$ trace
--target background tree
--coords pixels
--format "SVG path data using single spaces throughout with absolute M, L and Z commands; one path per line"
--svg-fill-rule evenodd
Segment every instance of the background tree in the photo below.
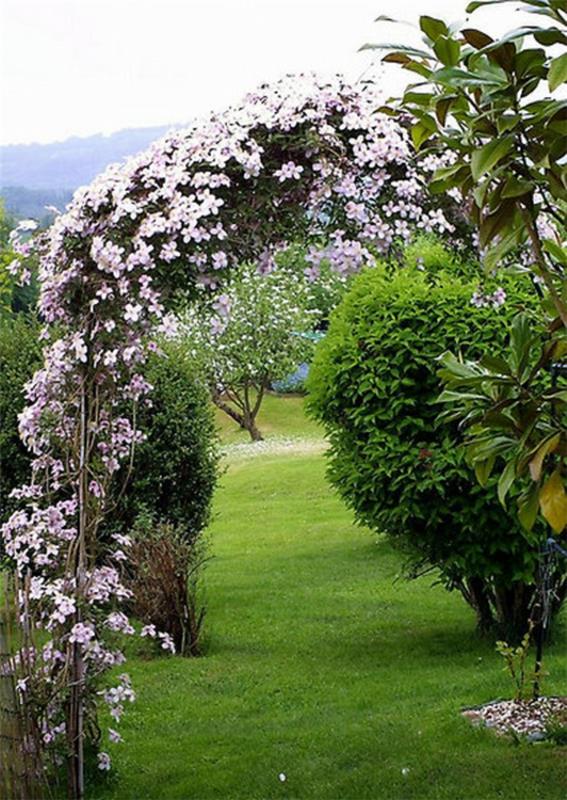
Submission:
M 265 392 L 276 382 L 288 376 L 311 352 L 311 342 L 304 337 L 312 328 L 313 315 L 307 309 L 308 296 L 305 278 L 282 268 L 263 275 L 253 266 L 245 266 L 235 278 L 224 294 L 218 296 L 213 305 L 196 306 L 185 314 L 182 330 L 182 340 L 209 387 L 213 402 L 249 433 L 252 440 L 257 441 L 263 438 L 256 422 Z
M 323 331 L 327 329 L 331 313 L 341 300 L 348 288 L 352 276 L 334 268 L 329 259 L 324 257 L 324 249 L 318 252 L 316 258 L 312 250 L 307 250 L 300 245 L 293 245 L 276 255 L 275 261 L 279 267 L 289 273 L 291 280 L 305 287 L 305 301 L 306 309 L 311 313 L 311 323 L 313 331 Z M 317 275 L 311 276 L 315 259 Z M 323 254 L 322 259 L 319 254 Z

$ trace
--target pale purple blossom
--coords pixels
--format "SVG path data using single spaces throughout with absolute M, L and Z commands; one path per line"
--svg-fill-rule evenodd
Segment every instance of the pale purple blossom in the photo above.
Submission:
M 98 762 L 98 766 L 99 770 L 104 771 L 109 771 L 111 768 L 111 760 L 109 755 L 105 752 L 99 752 L 97 756 Z

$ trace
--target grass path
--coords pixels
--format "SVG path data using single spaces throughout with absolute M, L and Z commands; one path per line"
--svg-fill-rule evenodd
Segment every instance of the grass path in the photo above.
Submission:
M 106 800 L 272 799 L 381 800 L 563 800 L 567 790 L 564 751 L 545 745 L 517 747 L 482 730 L 474 730 L 459 716 L 459 708 L 509 693 L 510 689 L 492 646 L 475 638 L 472 619 L 462 600 L 425 580 L 394 583 L 400 560 L 385 541 L 351 525 L 350 517 L 324 481 L 324 456 L 315 454 L 256 458 L 231 463 L 217 496 L 211 535 L 214 558 L 206 575 L 209 615 L 207 656 L 193 661 L 179 658 L 131 659 L 128 666 L 139 696 L 120 726 L 127 744 L 110 749 L 117 770 L 109 782 L 93 789 L 90 796 Z M 548 659 L 550 693 L 564 691 L 565 659 L 559 642 Z

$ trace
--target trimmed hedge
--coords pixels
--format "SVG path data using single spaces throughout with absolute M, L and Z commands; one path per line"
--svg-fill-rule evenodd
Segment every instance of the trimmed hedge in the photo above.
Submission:
M 360 522 L 388 535 L 408 555 L 408 572 L 414 575 L 431 566 L 437 567 L 447 588 L 458 588 L 477 613 L 480 627 L 489 628 L 495 620 L 506 633 L 525 632 L 536 560 L 532 537 L 521 529 L 514 515 L 500 506 L 494 485 L 481 489 L 466 462 L 457 429 L 436 424 L 440 407 L 434 402 L 440 391 L 437 359 L 448 348 L 472 359 L 486 352 L 496 353 L 505 345 L 511 317 L 518 307 L 535 304 L 535 294 L 526 278 L 511 275 L 503 284 L 509 298 L 502 309 L 478 308 L 469 303 L 476 284 L 464 278 L 462 266 L 427 271 L 422 268 L 406 266 L 398 270 L 379 265 L 360 274 L 334 315 L 327 335 L 317 348 L 308 379 L 308 410 L 325 425 L 331 445 L 327 475 Z
M 190 359 L 179 345 L 170 342 L 164 347 L 167 356 L 151 355 L 144 370 L 144 376 L 152 384 L 151 407 L 141 407 L 136 424 L 146 435 L 146 440 L 136 448 L 133 474 L 126 491 L 112 516 L 111 523 L 127 529 L 131 528 L 140 513 L 147 514 L 162 523 L 169 523 L 184 531 L 187 537 L 194 538 L 209 522 L 212 496 L 217 482 L 219 453 L 213 411 L 206 388 L 194 376 Z

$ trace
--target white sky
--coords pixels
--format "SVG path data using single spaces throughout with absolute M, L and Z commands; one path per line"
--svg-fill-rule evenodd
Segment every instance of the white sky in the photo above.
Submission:
M 312 70 L 325 74 L 342 72 L 354 80 L 379 56 L 356 52 L 364 42 L 405 41 L 414 33 L 407 27 L 373 23 L 379 13 L 414 21 L 422 13 L 450 20 L 464 19 L 466 0 L 233 0 L 0 0 L 1 16 L 0 99 L 0 143 L 44 142 L 125 128 L 183 122 L 214 109 L 221 109 L 263 81 L 275 80 L 283 74 Z M 513 4 L 474 13 L 474 23 L 500 31 L 518 26 L 522 19 Z M 391 65 L 384 79 L 386 94 L 395 92 L 410 75 Z

